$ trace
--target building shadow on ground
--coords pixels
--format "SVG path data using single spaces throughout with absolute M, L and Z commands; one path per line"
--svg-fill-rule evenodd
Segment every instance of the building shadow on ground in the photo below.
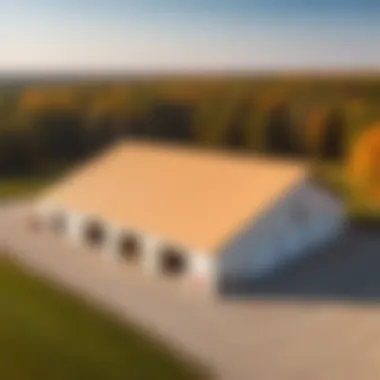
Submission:
M 375 227 L 351 225 L 342 236 L 322 247 L 315 249 L 312 255 L 308 255 L 294 262 L 259 280 L 224 285 L 222 291 L 225 298 L 237 300 L 250 298 L 296 300 L 322 300 L 374 303 L 380 302 L 380 227 Z

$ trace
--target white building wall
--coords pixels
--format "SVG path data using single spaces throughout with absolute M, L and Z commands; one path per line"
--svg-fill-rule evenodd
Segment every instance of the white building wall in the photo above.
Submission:
M 332 196 L 326 191 L 313 185 L 308 180 L 297 186 L 264 213 L 262 217 L 248 225 L 238 238 L 233 241 L 223 250 L 217 265 L 218 274 L 221 279 L 242 280 L 264 275 L 285 263 L 303 255 L 310 254 L 317 245 L 325 243 L 337 235 L 344 226 L 345 218 L 343 204 Z M 307 217 L 303 220 L 299 220 L 295 217 L 297 210 L 302 210 Z
M 117 261 L 121 259 L 118 249 L 118 242 L 121 236 L 126 233 L 131 233 L 138 237 L 141 241 L 142 246 L 141 269 L 144 273 L 152 275 L 157 275 L 161 274 L 159 269 L 160 249 L 166 246 L 169 243 L 163 238 L 152 236 L 145 233 L 121 227 L 108 221 L 99 220 L 90 216 L 81 214 L 68 210 L 63 210 L 55 204 L 39 204 L 36 210 L 41 217 L 48 223 L 57 212 L 63 213 L 66 219 L 67 227 L 66 231 L 64 235 L 68 242 L 80 246 L 86 246 L 84 235 L 84 229 L 89 221 L 99 221 L 106 230 L 107 237 L 104 243 L 99 249 L 102 257 L 112 261 Z M 187 261 L 187 270 L 185 275 L 181 277 L 178 281 L 186 285 L 194 286 L 197 292 L 207 293 L 214 289 L 215 283 L 214 263 L 211 255 L 207 252 L 202 252 L 196 249 L 175 245 L 172 245 L 183 252 Z
M 194 289 L 197 294 L 211 294 L 215 292 L 217 285 L 217 281 L 215 267 L 215 261 L 209 252 L 204 252 L 196 251 L 191 253 L 191 266 L 190 277 L 188 280 L 190 286 Z
M 309 254 L 316 245 L 326 242 L 338 233 L 344 225 L 345 218 L 343 204 L 323 190 L 306 181 L 301 183 L 265 212 L 262 217 L 248 225 L 239 237 L 226 246 L 216 260 L 212 254 L 185 247 L 177 247 L 185 252 L 188 262 L 188 271 L 184 281 L 202 291 L 214 291 L 220 278 L 244 279 L 261 276 L 271 271 L 282 264 L 303 255 Z M 107 230 L 108 238 L 102 249 L 104 256 L 112 260 L 118 260 L 117 241 L 121 234 L 125 232 L 131 232 L 140 236 L 143 246 L 143 254 L 141 265 L 143 271 L 150 274 L 158 274 L 159 247 L 167 243 L 163 238 L 150 236 L 144 233 L 121 228 L 107 221 L 101 221 Z M 68 218 L 68 240 L 76 244 L 83 244 L 83 229 L 89 217 L 66 210 L 65 214 Z M 53 204 L 40 204 L 37 211 L 42 217 L 48 219 L 57 211 L 62 211 Z M 301 223 L 294 219 L 293 211 L 299 207 L 308 214 L 307 219 Z
M 43 203 L 39 203 L 35 204 L 34 209 L 35 213 L 44 220 L 48 220 L 58 208 L 53 204 L 46 202 L 41 202 Z

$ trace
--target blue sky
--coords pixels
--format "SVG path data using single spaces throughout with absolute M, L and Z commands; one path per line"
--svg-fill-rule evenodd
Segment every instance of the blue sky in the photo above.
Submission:
M 218 0 L 18 0 L 0 0 L 0 70 L 184 70 L 317 69 L 361 69 L 380 68 L 380 1 L 326 0 L 313 1 L 289 0 Z

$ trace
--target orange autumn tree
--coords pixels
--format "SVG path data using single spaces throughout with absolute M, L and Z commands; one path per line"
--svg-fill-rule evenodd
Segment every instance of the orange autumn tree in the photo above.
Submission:
M 79 105 L 78 98 L 75 88 L 58 86 L 50 88 L 32 88 L 24 90 L 21 94 L 19 104 L 21 109 L 26 111 L 33 112 L 58 111 L 69 112 L 77 110 Z
M 30 88 L 23 91 L 20 96 L 20 107 L 25 110 L 30 111 L 34 111 L 44 109 L 50 104 L 49 95 L 47 91 L 43 89 L 37 88 Z
M 380 195 L 380 122 L 378 122 L 366 130 L 357 140 L 352 150 L 348 160 L 347 171 L 348 169 L 348 177 L 354 186 L 369 195 L 379 197 Z

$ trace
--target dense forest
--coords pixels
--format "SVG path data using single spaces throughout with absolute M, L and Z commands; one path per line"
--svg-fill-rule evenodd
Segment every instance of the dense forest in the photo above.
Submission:
M 130 137 L 162 139 L 187 144 L 220 147 L 226 149 L 316 160 L 341 162 L 349 154 L 358 136 L 380 118 L 380 77 L 299 77 L 239 77 L 231 78 L 219 77 L 137 78 L 126 81 L 84 81 L 53 83 L 46 82 L 27 84 L 0 84 L 0 175 L 21 175 L 39 173 L 67 164 L 94 154 L 116 140 Z

